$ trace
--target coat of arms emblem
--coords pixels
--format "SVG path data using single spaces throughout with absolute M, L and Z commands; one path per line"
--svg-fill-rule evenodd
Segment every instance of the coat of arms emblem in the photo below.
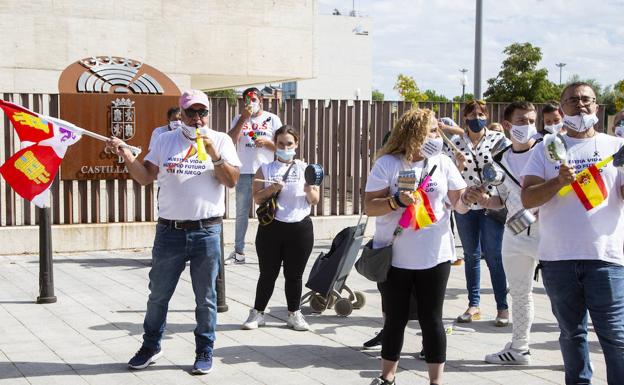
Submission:
M 110 117 L 111 117 L 111 131 L 112 135 L 125 141 L 132 138 L 135 134 L 136 120 L 134 102 L 128 98 L 118 98 L 112 102 Z

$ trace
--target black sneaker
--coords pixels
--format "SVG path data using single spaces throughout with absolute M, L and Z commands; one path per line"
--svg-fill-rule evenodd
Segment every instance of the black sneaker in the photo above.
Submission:
M 377 350 L 381 349 L 382 346 L 383 328 L 380 332 L 376 333 L 376 336 L 369 340 L 364 343 L 362 348 L 365 350 Z
M 212 369 L 213 365 L 212 356 L 212 352 L 202 352 L 196 354 L 196 359 L 194 364 L 192 374 L 208 374 Z
M 160 348 L 154 349 L 143 346 L 140 349 L 128 363 L 128 366 L 133 369 L 143 369 L 145 368 L 162 356 L 163 352 Z

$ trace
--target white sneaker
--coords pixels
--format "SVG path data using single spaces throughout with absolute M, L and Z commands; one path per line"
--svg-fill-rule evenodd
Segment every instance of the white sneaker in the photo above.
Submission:
M 225 265 L 229 265 L 233 263 L 236 264 L 245 264 L 245 256 L 244 254 L 240 254 L 235 251 L 234 251 L 229 254 L 229 256 L 224 260 Z
M 293 313 L 288 315 L 287 325 L 295 330 L 300 331 L 305 331 L 309 330 L 309 326 L 305 320 L 303 315 L 300 310 L 298 310 Z
M 255 309 L 251 309 L 248 318 L 242 326 L 242 329 L 247 330 L 252 330 L 256 329 L 260 326 L 264 326 L 265 324 L 264 314 L 260 312 L 259 312 Z
M 525 351 L 518 350 L 511 347 L 511 342 L 506 344 L 505 348 L 499 352 L 491 354 L 485 355 L 485 361 L 488 363 L 506 365 L 530 365 L 531 355 L 529 350 Z

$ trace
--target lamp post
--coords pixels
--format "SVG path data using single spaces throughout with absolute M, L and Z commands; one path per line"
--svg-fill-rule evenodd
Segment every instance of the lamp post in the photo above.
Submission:
M 483 11 L 483 0 L 476 0 L 476 14 L 475 37 L 474 79 L 474 96 L 477 101 L 482 98 L 481 89 L 481 64 L 482 42 L 482 27 L 483 23 L 482 19 Z
M 562 68 L 567 64 L 562 62 L 560 63 L 556 63 L 556 66 L 559 67 L 559 76 L 560 74 L 559 81 L 559 85 L 563 84 L 562 83 Z
M 460 84 L 462 87 L 461 101 L 463 102 L 464 101 L 465 91 L 466 86 L 467 88 L 468 83 L 468 79 L 466 74 L 468 71 L 468 69 L 463 68 L 459 70 L 462 74 L 461 78 L 460 79 Z

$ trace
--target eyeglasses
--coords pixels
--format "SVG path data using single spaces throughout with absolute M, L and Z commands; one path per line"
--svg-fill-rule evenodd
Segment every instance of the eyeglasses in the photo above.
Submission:
M 579 104 L 579 100 L 583 106 L 586 106 L 591 104 L 596 101 L 596 97 L 585 96 L 581 96 L 583 97 L 571 97 L 565 100 L 565 103 L 571 106 L 575 106 Z
M 200 118 L 203 118 L 207 116 L 209 112 L 209 110 L 207 109 L 201 109 L 197 110 L 192 108 L 188 108 L 184 110 L 186 116 L 190 118 L 194 117 L 196 113 L 197 114 L 198 114 Z

